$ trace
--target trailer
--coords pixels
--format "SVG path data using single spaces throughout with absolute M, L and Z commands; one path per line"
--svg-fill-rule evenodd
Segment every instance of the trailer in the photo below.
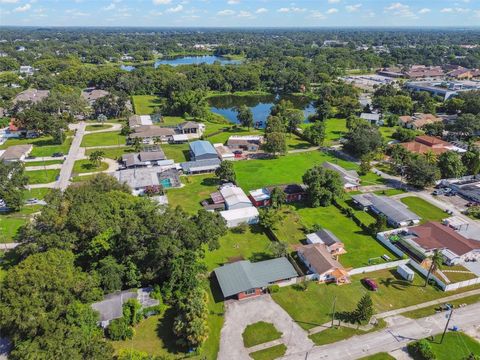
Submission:
M 402 264 L 397 267 L 397 273 L 403 278 L 409 281 L 412 281 L 414 277 L 414 271 L 407 266 L 406 264 Z

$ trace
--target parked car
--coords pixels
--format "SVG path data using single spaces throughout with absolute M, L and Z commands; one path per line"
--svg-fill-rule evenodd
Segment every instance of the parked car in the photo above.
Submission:
M 38 203 L 39 200 L 36 198 L 29 198 L 31 199 L 27 199 L 26 202 L 28 204 L 34 204 Z
M 432 194 L 432 195 L 436 196 L 445 194 L 445 193 L 444 189 L 437 189 L 433 191 Z
M 25 158 L 27 159 L 34 159 L 37 157 L 30 155 Z
M 367 287 L 368 289 L 372 291 L 376 291 L 378 290 L 378 286 L 375 281 L 369 278 L 364 278 L 360 281 L 362 281 L 363 285 Z
M 52 156 L 53 157 L 62 157 L 65 155 L 61 152 L 55 152 L 57 153 L 53 153 Z

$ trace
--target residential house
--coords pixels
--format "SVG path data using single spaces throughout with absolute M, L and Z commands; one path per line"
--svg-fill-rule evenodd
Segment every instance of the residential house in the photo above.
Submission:
M 227 143 L 228 147 L 233 150 L 242 150 L 251 152 L 255 152 L 259 150 L 264 141 L 264 137 L 259 135 L 247 135 L 243 136 L 233 135 L 229 137 Z
M 454 151 L 462 153 L 466 151 L 465 149 L 461 148 L 443 140 L 437 137 L 429 136 L 425 135 L 421 135 L 416 137 L 414 141 L 403 143 L 398 144 L 411 152 L 419 154 L 424 154 L 430 152 L 439 155 L 445 152 L 450 151 Z
M 315 243 L 313 244 L 303 245 L 298 248 L 297 253 L 299 257 L 304 263 L 312 274 L 315 274 L 315 279 L 321 282 L 334 282 L 339 285 L 349 283 L 350 281 L 348 273 L 344 268 L 333 256 L 328 250 L 327 245 L 319 243 Z
M 141 126 L 148 126 L 153 125 L 153 122 L 150 115 L 133 115 L 128 118 L 130 128 L 133 129 L 137 128 Z
M 339 174 L 344 185 L 344 189 L 347 191 L 355 191 L 359 189 L 360 183 L 360 178 L 358 174 L 355 170 L 347 170 L 340 166 L 329 162 L 325 162 L 321 165 L 327 169 L 332 170 Z
M 234 298 L 239 300 L 261 295 L 269 286 L 296 278 L 298 275 L 291 263 L 284 257 L 252 263 L 248 260 L 244 260 L 224 265 L 215 269 L 214 272 L 220 286 L 220 288 L 225 299 L 230 298 Z
M 33 148 L 34 147 L 30 144 L 27 144 L 23 145 L 16 145 L 8 147 L 4 152 L 0 154 L 0 160 L 6 163 L 22 161 L 24 161 L 27 156 L 29 155 Z
M 97 89 L 94 87 L 83 89 L 81 94 L 84 99 L 90 104 L 88 105 L 93 105 L 97 100 L 106 96 L 110 94 L 108 91 Z
M 289 203 L 302 201 L 306 199 L 306 186 L 297 184 L 288 184 L 284 185 L 271 186 L 259 189 L 253 190 L 249 192 L 249 197 L 255 207 L 264 207 L 270 205 L 270 200 L 271 194 L 274 188 L 278 188 L 285 193 L 286 202 Z
M 189 145 L 190 149 L 191 157 L 193 161 L 201 160 L 218 159 L 218 155 L 215 149 L 209 141 L 202 140 L 192 141 Z
M 261 189 L 257 189 L 249 191 L 249 197 L 252 203 L 255 207 L 265 207 L 270 205 L 270 201 L 271 195 L 270 191 L 266 188 L 259 188 Z
M 138 167 L 160 165 L 158 166 L 167 165 L 173 165 L 175 161 L 171 160 L 166 160 L 164 152 L 160 149 L 154 151 L 144 151 L 137 153 L 129 153 L 122 155 L 122 160 L 121 158 L 122 165 L 126 168 Z
M 35 70 L 32 66 L 20 66 L 19 73 L 24 75 L 29 76 L 33 75 Z
M 166 128 L 153 125 L 141 125 L 134 128 L 134 132 L 129 135 L 129 142 L 131 143 L 133 139 L 139 138 L 145 144 L 150 144 L 154 143 L 158 140 L 161 142 L 168 142 L 172 140 L 175 133 L 174 129 L 170 128 Z
M 473 70 L 459 66 L 454 69 L 450 71 L 445 75 L 448 77 L 449 77 L 457 79 L 471 79 L 473 76 Z
M 343 242 L 342 242 L 330 231 L 326 229 L 322 229 L 314 233 L 306 234 L 306 240 L 308 244 L 324 244 L 329 252 L 334 258 L 338 260 L 338 256 L 346 253 Z
M 368 210 L 373 212 L 378 215 L 382 215 L 386 217 L 388 223 L 396 227 L 400 227 L 418 224 L 420 221 L 420 217 L 408 209 L 408 207 L 400 201 L 386 196 L 380 196 L 373 193 L 365 193 L 363 194 L 353 195 L 352 199 L 356 206 L 366 211 Z
M 443 122 L 443 119 L 432 114 L 415 113 L 413 116 L 400 116 L 399 119 L 400 124 L 404 127 L 416 130 L 418 129 L 422 129 L 425 125 L 439 122 Z
M 383 125 L 383 120 L 381 120 L 381 114 L 377 113 L 361 113 L 360 118 L 365 120 L 369 122 L 371 125 L 375 125 L 378 126 Z
M 141 306 L 142 309 L 147 309 L 159 305 L 159 300 L 151 298 L 151 294 L 153 290 L 152 288 L 141 288 L 137 290 L 131 290 L 121 291 L 106 295 L 102 301 L 96 302 L 91 305 L 92 309 L 98 312 L 100 320 L 99 324 L 102 328 L 106 328 L 112 320 L 122 318 L 123 316 L 123 306 L 128 300 L 133 299 L 137 300 Z
M 188 139 L 196 138 L 200 138 L 203 134 L 205 130 L 205 124 L 192 121 L 188 121 L 182 123 L 177 126 L 177 132 L 180 134 L 187 135 Z
M 235 160 L 235 154 L 233 154 L 229 148 L 220 143 L 213 144 L 213 145 L 217 153 L 219 158 L 223 161 L 230 161 Z
M 33 103 L 37 103 L 49 96 L 49 90 L 40 90 L 32 88 L 30 88 L 19 93 L 13 100 L 13 104 L 15 104 L 19 102 L 26 102 L 28 101 Z
M 184 162 L 180 163 L 180 167 L 184 174 L 193 174 L 208 173 L 213 172 L 220 166 L 221 160 L 217 158 L 213 159 L 209 159 L 193 161 Z
M 178 172 L 171 164 L 164 167 L 149 167 L 131 168 L 118 170 L 111 174 L 113 176 L 121 183 L 125 183 L 132 189 L 132 193 L 136 195 L 142 195 L 148 187 L 160 187 L 164 189 L 180 187 L 181 183 Z

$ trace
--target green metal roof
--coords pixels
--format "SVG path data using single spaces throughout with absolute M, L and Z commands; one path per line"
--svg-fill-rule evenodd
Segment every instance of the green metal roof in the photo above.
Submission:
M 277 281 L 299 276 L 290 262 L 284 257 L 253 263 L 245 260 L 225 265 L 214 270 L 222 291 L 225 298 L 255 288 L 265 287 Z

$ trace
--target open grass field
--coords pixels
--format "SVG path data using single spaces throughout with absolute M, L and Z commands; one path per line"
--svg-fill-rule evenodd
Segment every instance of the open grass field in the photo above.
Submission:
M 205 256 L 205 262 L 208 270 L 213 270 L 218 267 L 229 261 L 230 258 L 236 258 L 241 257 L 246 260 L 257 261 L 270 258 L 273 256 L 271 252 L 272 242 L 260 226 L 250 226 L 245 233 L 239 233 L 234 230 L 228 230 L 227 234 L 219 240 L 220 245 L 219 249 L 212 251 L 208 251 Z
M 209 175 L 184 176 L 181 177 L 181 181 L 185 186 L 181 188 L 176 188 L 168 189 L 167 192 L 169 203 L 172 207 L 180 206 L 189 213 L 195 213 L 202 208 L 200 202 L 209 198 L 211 193 L 217 190 L 219 184 L 218 180 L 214 175 L 208 174 Z
M 348 131 L 346 127 L 346 119 L 335 119 L 327 119 L 325 126 L 326 126 L 325 130 L 326 134 L 325 141 L 325 145 L 330 145 L 339 141 L 345 134 Z
M 273 360 L 283 356 L 288 348 L 283 344 L 280 344 L 269 348 L 257 351 L 249 354 L 252 359 L 257 360 Z
M 71 144 L 72 138 L 66 138 L 63 144 L 55 144 L 52 137 L 47 136 L 33 139 L 8 139 L 4 144 L 0 145 L 0 149 L 5 149 L 10 146 L 17 145 L 32 144 L 33 146 L 32 152 L 29 154 L 32 156 L 39 157 L 50 156 L 56 152 L 61 152 L 67 154 Z
M 169 159 L 173 160 L 177 163 L 189 161 L 190 159 L 190 153 L 189 146 L 188 142 L 183 144 L 162 144 L 161 147 L 164 152 L 167 159 Z
M 25 171 L 25 174 L 28 178 L 28 183 L 31 184 L 43 184 L 50 183 L 56 181 L 57 176 L 61 173 L 59 169 L 54 169 L 52 170 L 41 170 L 29 171 Z
M 279 292 L 272 294 L 273 299 L 288 312 L 293 319 L 304 329 L 309 329 L 327 322 L 331 319 L 331 310 L 334 297 L 337 296 L 336 311 L 350 311 L 354 309 L 361 296 L 368 291 L 371 295 L 376 313 L 379 313 L 395 309 L 422 303 L 454 294 L 471 290 L 478 287 L 468 287 L 452 292 L 446 293 L 437 288 L 431 286 L 423 287 L 424 280 L 417 272 L 412 283 L 403 280 L 394 269 L 386 269 L 362 275 L 356 275 L 351 277 L 351 284 L 340 286 L 332 284 L 319 284 L 315 282 L 309 282 L 307 291 L 303 291 L 293 286 L 280 288 Z M 365 275 L 377 282 L 378 291 L 370 292 L 359 282 Z
M 132 98 L 132 102 L 135 114 L 140 115 L 147 115 L 153 113 L 155 107 L 157 107 L 161 104 L 160 100 L 157 96 L 149 95 L 133 95 Z
M 27 167 L 34 166 L 45 166 L 58 164 L 62 164 L 64 162 L 63 158 L 62 160 L 55 160 L 37 161 L 33 161 L 25 162 L 25 166 Z
M 263 321 L 258 322 L 247 326 L 242 334 L 244 346 L 248 348 L 256 345 L 261 344 L 275 340 L 281 337 L 282 333 L 276 329 L 272 323 L 268 323 Z
M 443 341 L 443 343 L 440 343 L 441 335 L 437 335 L 430 343 L 432 350 L 435 354 L 437 360 L 460 360 L 467 359 L 470 354 L 480 355 L 480 343 L 471 337 L 461 332 L 447 332 Z
M 325 161 L 329 161 L 340 165 L 347 169 L 353 169 L 357 170 L 358 166 L 354 163 L 337 158 L 330 154 L 320 151 L 311 151 L 295 154 L 290 154 L 273 159 L 250 160 L 235 162 L 234 165 L 237 176 L 237 183 L 246 191 L 272 185 L 277 185 L 291 183 L 300 183 L 305 172 L 309 169 L 316 165 L 320 165 Z M 381 183 L 382 178 L 372 173 L 361 178 L 370 183 Z
M 31 218 L 32 214 L 36 213 L 41 210 L 41 205 L 34 205 L 32 206 L 24 206 L 21 210 L 17 212 L 3 213 L 0 214 L 0 243 L 6 243 L 13 242 L 15 236 L 19 228 L 28 222 Z
M 103 171 L 107 169 L 108 169 L 108 164 L 102 161 L 98 167 L 93 164 L 87 159 L 81 159 L 83 160 L 79 160 L 75 161 L 73 169 L 73 173 L 78 174 L 83 173 L 96 172 Z
M 32 198 L 42 199 L 52 190 L 48 188 L 33 188 L 35 189 L 25 190 L 23 194 L 23 198 L 26 200 Z
M 381 126 L 378 128 L 384 139 L 387 142 L 394 140 L 392 136 L 392 134 L 396 131 L 397 127 L 393 127 Z
M 104 152 L 103 158 L 109 158 L 114 160 L 118 160 L 122 155 L 126 153 L 133 152 L 134 150 L 130 147 L 113 147 L 115 148 L 94 149 L 88 149 L 85 151 L 85 155 L 88 156 L 93 152 L 97 151 L 101 150 L 100 151 Z
M 96 124 L 94 125 L 87 125 L 85 129 L 87 131 L 95 131 L 108 129 L 112 127 L 114 125 L 110 124 Z
M 370 356 L 364 357 L 358 360 L 395 360 L 395 358 L 387 353 L 383 352 L 382 353 L 378 353 Z
M 409 207 L 409 209 L 421 217 L 421 223 L 424 223 L 428 221 L 440 221 L 445 218 L 450 216 L 440 209 L 426 201 L 420 198 L 414 196 L 410 196 L 406 197 L 400 199 L 402 203 L 403 203 Z
M 81 145 L 83 147 L 104 146 L 121 145 L 125 145 L 126 141 L 126 137 L 118 132 L 99 132 L 101 133 L 86 134 L 83 138 Z
M 386 190 L 382 190 L 374 191 L 375 194 L 385 196 L 391 196 L 405 193 L 405 190 L 401 189 L 388 189 Z
M 372 332 L 377 331 L 384 327 L 387 324 L 382 320 L 379 324 L 368 331 L 363 331 L 359 329 L 350 328 L 346 327 L 337 327 L 329 328 L 320 332 L 313 334 L 309 336 L 312 341 L 318 346 L 333 343 L 358 335 L 363 335 Z

